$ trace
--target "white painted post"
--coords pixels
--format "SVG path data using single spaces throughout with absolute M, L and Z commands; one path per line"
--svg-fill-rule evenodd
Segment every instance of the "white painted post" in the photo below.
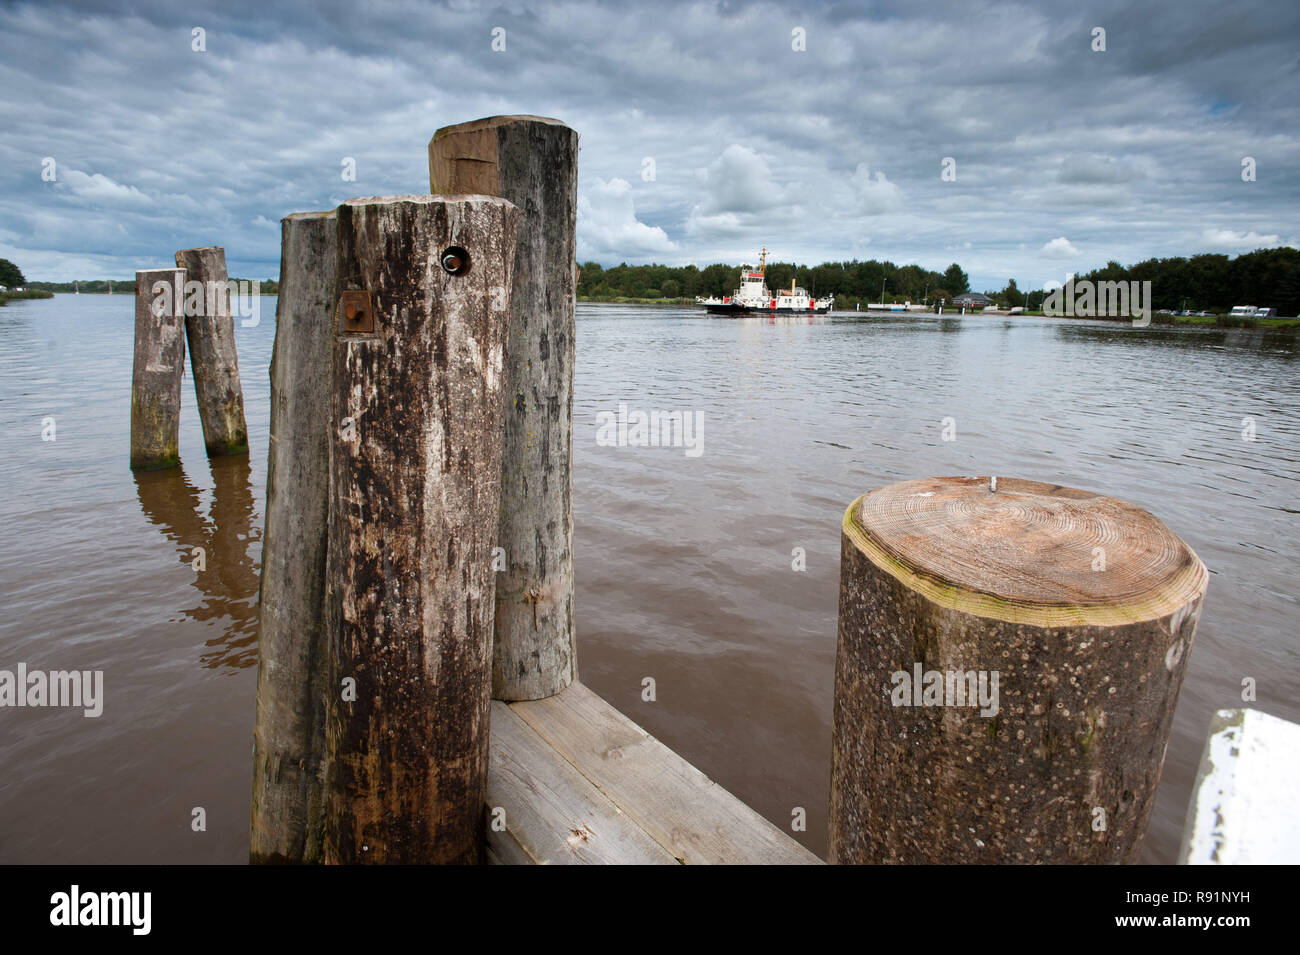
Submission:
M 1295 864 L 1300 862 L 1300 817 L 1295 810 L 1295 795 L 1300 789 L 1300 764 L 1294 756 L 1300 749 L 1300 725 L 1251 709 L 1219 710 L 1213 718 L 1190 803 L 1180 860 L 1184 864 Z

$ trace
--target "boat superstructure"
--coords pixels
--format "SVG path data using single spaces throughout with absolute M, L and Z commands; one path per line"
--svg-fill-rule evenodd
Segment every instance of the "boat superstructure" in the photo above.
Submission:
M 765 247 L 761 250 L 758 269 L 747 264 L 741 265 L 741 284 L 731 296 L 717 297 L 696 297 L 696 303 L 707 308 L 709 312 L 720 314 L 794 313 L 803 314 L 819 314 L 831 311 L 832 299 L 816 300 L 796 284 L 793 275 L 790 288 L 772 292 L 767 288 L 765 280 L 765 268 L 768 251 Z

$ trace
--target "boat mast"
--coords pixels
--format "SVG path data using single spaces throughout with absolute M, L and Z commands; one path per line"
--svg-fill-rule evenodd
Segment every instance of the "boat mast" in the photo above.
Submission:
M 768 251 L 764 246 L 760 252 L 760 273 L 765 275 L 765 262 Z

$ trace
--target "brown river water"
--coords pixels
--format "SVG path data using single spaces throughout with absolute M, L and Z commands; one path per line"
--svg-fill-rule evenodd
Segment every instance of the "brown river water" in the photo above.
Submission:
M 786 830 L 795 806 L 807 810 L 806 846 L 825 854 L 840 522 L 847 503 L 869 488 L 924 475 L 1014 475 L 1112 494 L 1150 509 L 1199 552 L 1212 576 L 1142 859 L 1174 862 L 1205 732 L 1214 709 L 1241 705 L 1242 679 L 1255 679 L 1260 710 L 1300 722 L 1300 649 L 1295 567 L 1300 566 L 1300 347 L 1295 336 L 1261 331 L 1151 328 L 1036 318 L 833 315 L 812 320 L 711 319 L 695 309 L 584 305 L 578 308 L 574 459 L 579 665 L 582 680 L 701 769 Z M 0 529 L 0 668 L 104 670 L 103 713 L 94 719 L 67 708 L 0 708 L 0 863 L 241 863 L 247 861 L 256 664 L 256 602 L 263 517 L 274 299 L 262 299 L 260 324 L 237 333 L 252 458 L 207 461 L 187 368 L 179 470 L 134 476 L 127 466 L 133 315 L 131 296 L 63 296 L 0 307 Z M 601 446 L 596 416 L 622 402 L 632 411 L 690 411 L 704 418 L 700 455 L 679 447 Z M 193 547 L 206 548 L 206 570 L 191 569 Z M 655 679 L 656 701 L 642 702 L 642 679 Z M 204 809 L 206 832 L 191 830 L 194 809 Z M 794 548 L 806 552 L 806 571 L 792 570 Z M 1255 441 L 1242 440 L 1245 418 L 1255 426 Z M 941 439 L 949 416 L 957 439 Z

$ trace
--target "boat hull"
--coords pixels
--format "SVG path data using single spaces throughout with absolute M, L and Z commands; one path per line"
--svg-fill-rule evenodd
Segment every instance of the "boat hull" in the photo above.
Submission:
M 709 313 L 735 316 L 742 315 L 798 314 L 803 315 L 828 313 L 832 307 L 829 302 L 825 304 L 804 308 L 782 307 L 758 307 L 741 305 L 733 303 L 703 305 Z

